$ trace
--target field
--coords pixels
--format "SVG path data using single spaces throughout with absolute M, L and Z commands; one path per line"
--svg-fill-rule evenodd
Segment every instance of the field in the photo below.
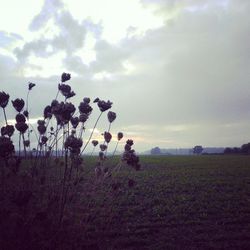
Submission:
M 143 167 L 142 171 L 134 172 L 122 171 L 120 175 L 124 178 L 120 180 L 126 181 L 127 176 L 133 176 L 137 184 L 131 189 L 122 191 L 114 200 L 112 206 L 112 216 L 104 209 L 99 209 L 96 217 L 92 219 L 92 223 L 88 230 L 88 239 L 92 248 L 109 249 L 202 249 L 206 248 L 215 249 L 250 249 L 250 156 L 186 156 L 148 157 L 141 157 Z
M 77 195 L 77 205 L 72 204 L 71 214 L 66 215 L 69 219 L 64 221 L 65 233 L 61 235 L 63 244 L 59 249 L 151 249 L 155 250 L 160 249 L 250 249 L 250 156 L 211 156 L 205 155 L 203 156 L 147 156 L 141 157 L 142 171 L 134 171 L 125 166 L 117 174 L 115 178 L 121 182 L 121 187 L 114 192 L 110 191 L 110 187 L 103 185 L 90 185 L 94 180 L 93 170 L 95 158 L 91 156 L 85 160 L 86 168 L 86 179 L 81 186 Z M 125 187 L 131 177 L 136 183 L 132 188 Z M 73 219 L 75 227 L 71 229 Z M 45 249 L 50 249 L 48 245 Z

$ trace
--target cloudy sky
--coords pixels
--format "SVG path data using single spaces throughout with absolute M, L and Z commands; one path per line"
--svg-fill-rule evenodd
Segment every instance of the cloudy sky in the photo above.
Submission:
M 26 98 L 27 82 L 32 81 L 38 85 L 32 91 L 30 98 L 31 108 L 30 112 L 33 119 L 41 116 L 44 106 L 54 98 L 61 73 L 68 72 L 72 74 L 71 86 L 77 94 L 72 101 L 79 103 L 83 97 L 109 99 L 114 102 L 112 110 L 117 112 L 117 118 L 112 128 L 112 132 L 124 131 L 126 138 L 134 138 L 136 150 L 143 151 L 156 146 L 163 148 L 192 147 L 197 144 L 205 146 L 238 146 L 250 140 L 250 1 L 246 0 L 97 0 L 7 0 L 0 0 L 0 89 L 9 93 L 12 99 L 19 97 Z M 104 116 L 94 136 L 98 137 L 108 127 Z M 98 113 L 97 108 L 86 126 L 91 129 Z M 12 117 L 12 108 L 9 106 L 9 116 Z

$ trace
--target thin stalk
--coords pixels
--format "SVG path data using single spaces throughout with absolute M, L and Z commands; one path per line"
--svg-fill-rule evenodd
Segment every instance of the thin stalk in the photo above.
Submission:
M 119 142 L 119 139 L 116 144 L 115 148 L 113 152 L 112 157 L 115 155 Z
M 105 139 L 104 138 L 104 143 L 102 144 L 107 144 L 107 149 L 106 150 L 104 156 L 105 154 L 105 158 L 106 157 L 109 143 L 108 142 L 106 143 Z M 109 134 L 111 127 L 111 121 L 109 124 L 108 131 L 107 131 Z
M 59 89 L 58 89 L 55 99 L 56 100 L 57 100 L 59 93 Z
M 23 132 L 22 134 L 23 144 L 25 157 L 25 159 L 27 155 L 26 152 L 25 140 Z
M 19 134 L 19 159 L 21 155 L 21 131 Z
M 95 148 L 94 146 L 90 156 L 92 156 L 95 150 Z
M 8 125 L 6 113 L 5 108 L 3 108 L 3 111 L 5 120 L 6 126 Z
M 93 135 L 95 129 L 99 120 L 100 120 L 101 116 L 103 113 L 104 112 L 101 112 L 96 121 L 91 133 L 86 144 L 85 145 L 80 154 L 82 154 L 86 148 L 90 141 Z

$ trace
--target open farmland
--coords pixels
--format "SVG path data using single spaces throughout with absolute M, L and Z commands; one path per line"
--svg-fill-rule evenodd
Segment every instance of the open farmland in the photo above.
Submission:
M 249 156 L 205 156 L 145 156 L 141 157 L 142 171 L 134 171 L 124 165 L 114 178 L 121 186 L 114 191 L 108 183 L 98 184 L 94 176 L 95 157 L 85 157 L 85 176 L 78 190 L 77 197 L 69 203 L 62 229 L 59 234 L 50 230 L 48 224 L 44 223 L 44 230 L 40 227 L 39 231 L 32 227 L 32 232 L 35 236 L 31 239 L 24 224 L 18 224 L 14 236 L 6 229 L 6 225 L 2 224 L 1 245 L 6 249 L 11 249 L 13 239 L 20 243 L 14 249 L 41 249 L 151 249 L 249 249 L 250 245 L 250 160 Z M 134 187 L 127 187 L 128 179 L 133 179 L 136 183 Z M 117 158 L 105 163 L 110 166 L 115 165 L 118 160 Z M 1 219 L 8 218 L 4 214 Z
M 250 158 L 246 156 L 178 156 L 156 157 L 146 156 L 141 158 L 144 170 L 137 172 L 131 172 L 123 171 L 119 174 L 124 178 L 120 180 L 126 182 L 126 175 L 133 176 L 137 183 L 133 189 L 123 190 L 113 201 L 112 215 L 104 209 L 98 209 L 97 215 L 89 226 L 87 235 L 90 246 L 102 249 L 200 249 L 208 248 L 214 249 L 245 249 L 250 247 Z M 83 195 L 83 205 L 86 200 Z

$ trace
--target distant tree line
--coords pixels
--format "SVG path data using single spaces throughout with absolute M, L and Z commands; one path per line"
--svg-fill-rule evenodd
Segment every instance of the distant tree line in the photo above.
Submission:
M 225 148 L 224 153 L 225 154 L 250 154 L 250 142 L 245 144 L 244 144 L 240 147 L 235 147 L 231 148 L 229 147 Z
M 151 155 L 158 155 L 162 154 L 161 149 L 159 147 L 155 147 L 151 149 Z

